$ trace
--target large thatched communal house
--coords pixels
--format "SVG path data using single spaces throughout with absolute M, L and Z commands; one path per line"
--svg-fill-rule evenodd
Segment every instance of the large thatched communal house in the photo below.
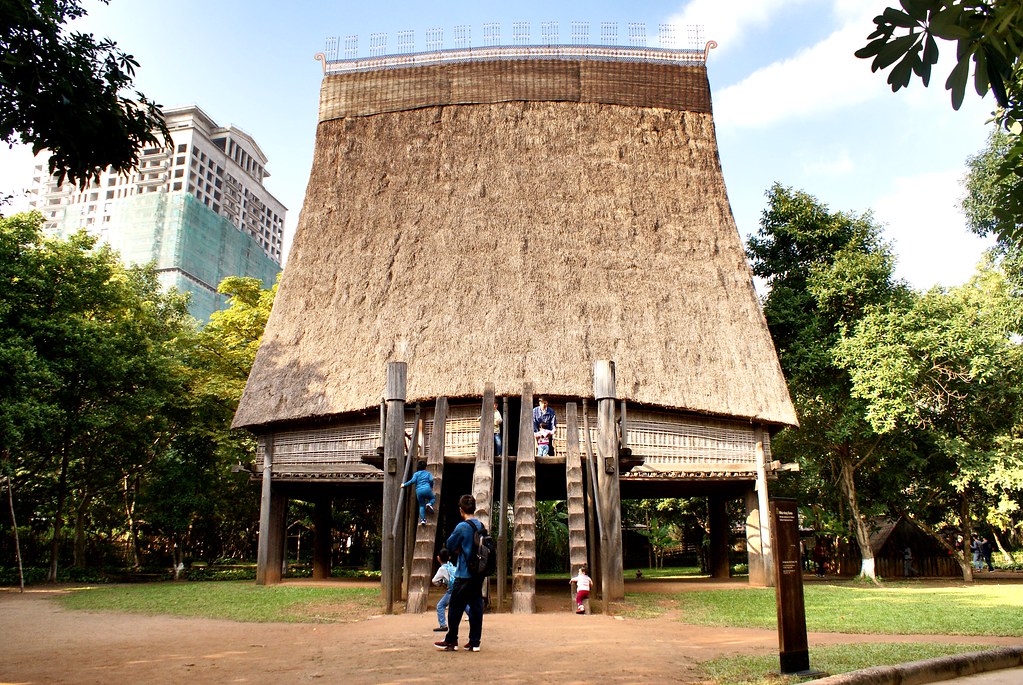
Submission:
M 550 46 L 476 49 L 324 63 L 314 161 L 297 232 L 268 326 L 233 424 L 259 435 L 258 476 L 263 480 L 258 582 L 275 583 L 282 574 L 285 505 L 290 497 L 318 503 L 315 575 L 327 575 L 331 498 L 357 496 L 381 511 L 383 590 L 386 606 L 405 596 L 409 612 L 424 610 L 435 552 L 454 523 L 457 498 L 472 491 L 482 520 L 503 540 L 511 523 L 510 565 L 506 561 L 491 592 L 503 600 L 510 567 L 513 611 L 533 612 L 535 583 L 534 509 L 537 499 L 568 499 L 572 568 L 588 560 L 606 600 L 624 596 L 620 503 L 622 498 L 698 496 L 710 498 L 713 573 L 728 575 L 726 503 L 745 501 L 751 583 L 768 583 L 767 485 L 773 474 L 769 435 L 797 422 L 727 199 L 716 142 L 704 51 Z M 416 459 L 425 459 L 437 482 L 439 513 L 417 527 L 414 501 L 399 488 Z M 542 393 L 559 416 L 553 456 L 535 457 L 531 408 Z M 495 401 L 503 413 L 503 455 L 495 457 L 492 414 Z

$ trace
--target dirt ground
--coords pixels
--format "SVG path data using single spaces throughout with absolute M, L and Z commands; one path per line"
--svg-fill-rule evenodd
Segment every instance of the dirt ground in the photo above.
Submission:
M 537 615 L 486 614 L 481 652 L 439 652 L 432 647 L 436 614 L 352 616 L 349 622 L 326 624 L 255 624 L 213 620 L 64 610 L 53 598 L 67 588 L 34 587 L 21 594 L 14 590 L 0 591 L 0 683 L 278 683 L 331 682 L 347 684 L 380 683 L 703 683 L 698 663 L 721 655 L 777 654 L 778 639 L 776 631 L 738 628 L 713 628 L 683 624 L 670 614 L 649 620 L 602 615 L 578 616 L 570 612 L 568 592 L 544 591 L 538 594 Z M 952 641 L 994 646 L 1023 644 L 1023 638 L 949 638 L 941 636 L 874 636 L 810 633 L 810 650 L 816 645 L 870 641 Z M 702 580 L 629 582 L 627 592 L 676 592 L 713 587 L 742 587 L 745 583 Z M 469 628 L 463 622 L 460 637 L 463 644 Z

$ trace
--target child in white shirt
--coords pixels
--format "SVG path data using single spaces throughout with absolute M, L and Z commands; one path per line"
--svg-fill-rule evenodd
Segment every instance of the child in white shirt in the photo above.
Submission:
M 585 606 L 584 602 L 589 598 L 590 588 L 593 580 L 587 574 L 587 568 L 585 565 L 580 567 L 578 574 L 569 581 L 570 585 L 575 584 L 576 588 L 576 614 L 585 614 Z

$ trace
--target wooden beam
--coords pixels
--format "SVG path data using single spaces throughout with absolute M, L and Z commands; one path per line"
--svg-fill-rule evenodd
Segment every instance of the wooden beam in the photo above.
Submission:
M 763 567 L 764 565 L 764 579 L 767 586 L 773 587 L 775 582 L 774 562 L 773 562 L 769 499 L 764 442 L 764 431 L 762 426 L 758 424 L 755 428 L 755 436 L 756 492 L 758 501 L 759 517 L 761 532 Z
M 765 572 L 763 556 L 763 539 L 757 493 L 751 486 L 746 492 L 744 498 L 746 513 L 746 544 L 749 585 L 756 587 L 767 587 L 768 583 L 765 577 Z
M 597 405 L 597 471 L 599 492 L 598 505 L 601 509 L 605 531 L 601 557 L 603 576 L 603 591 L 605 603 L 624 600 L 624 580 L 618 452 L 619 443 L 615 418 L 615 408 L 616 394 L 614 361 L 600 360 L 594 364 L 594 388 Z
M 331 575 L 332 520 L 332 501 L 328 495 L 317 499 L 314 503 L 313 517 L 314 521 L 314 541 L 312 578 L 320 580 L 329 579 Z
M 708 564 L 711 577 L 716 578 L 728 578 L 730 574 L 730 566 L 728 556 L 729 547 L 728 543 L 729 529 L 726 502 L 722 496 L 717 495 L 708 496 L 710 546 Z
M 387 377 L 385 399 L 386 405 L 386 415 L 383 470 L 384 474 L 382 520 L 381 587 L 385 613 L 392 613 L 397 592 L 395 586 L 395 543 L 394 524 L 404 463 L 405 445 L 405 407 L 407 376 L 407 365 L 403 362 L 388 362 L 387 367 Z
M 499 525 L 497 534 L 498 546 L 497 599 L 497 608 L 502 609 L 507 591 L 507 560 L 508 556 L 507 539 L 508 476 L 509 461 L 508 426 L 509 422 L 508 417 L 509 406 L 508 399 L 504 398 L 502 404 L 501 443 L 502 447 L 499 504 Z
M 260 506 L 260 524 L 257 551 L 257 562 L 256 585 L 265 585 L 280 581 L 278 576 L 276 581 L 268 579 L 268 560 L 270 556 L 270 550 L 269 546 L 271 522 L 272 472 L 274 446 L 274 437 L 272 433 L 267 433 L 264 439 L 264 456 L 262 470 L 262 484 Z

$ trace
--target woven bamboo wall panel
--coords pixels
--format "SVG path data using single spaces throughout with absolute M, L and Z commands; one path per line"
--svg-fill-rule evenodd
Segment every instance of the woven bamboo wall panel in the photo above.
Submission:
M 378 421 L 362 420 L 351 424 L 324 428 L 274 432 L 273 469 L 275 473 L 301 466 L 322 466 L 326 469 L 338 466 L 376 469 L 363 463 L 362 458 L 376 455 L 380 440 L 380 426 Z M 266 443 L 266 436 L 260 436 L 257 448 L 256 464 L 260 469 L 264 466 Z M 412 432 L 412 422 L 406 421 L 406 432 Z
M 709 85 L 704 66 L 586 60 L 497 60 L 446 64 L 331 75 L 324 78 L 321 87 L 319 121 L 457 104 L 484 104 L 514 101 L 584 102 L 660 108 L 708 113 L 712 110 Z

